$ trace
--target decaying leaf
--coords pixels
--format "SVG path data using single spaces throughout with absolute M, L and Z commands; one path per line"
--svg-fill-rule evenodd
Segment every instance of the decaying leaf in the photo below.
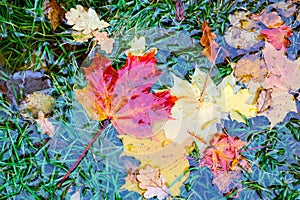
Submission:
M 105 32 L 93 31 L 92 33 L 98 45 L 100 45 L 101 49 L 105 51 L 105 52 L 109 54 L 112 53 L 113 48 L 114 40 L 113 38 L 109 38 L 107 32 Z
M 48 118 L 45 118 L 45 114 L 41 111 L 39 111 L 38 115 L 38 119 L 35 121 L 37 122 L 39 126 L 42 131 L 42 133 L 46 134 L 50 137 L 52 138 L 54 133 L 55 128 L 49 120 Z
M 186 157 L 187 156 L 191 138 L 190 138 L 185 141 L 180 145 L 165 137 L 164 131 L 160 131 L 154 138 L 145 138 L 139 139 L 135 137 L 127 135 L 120 135 L 119 137 L 122 141 L 124 145 L 124 149 L 123 156 L 130 156 L 140 161 L 140 166 L 144 166 L 149 165 L 158 167 L 161 175 L 163 175 L 166 181 L 166 184 L 170 185 L 172 182 L 172 187 L 169 188 L 171 195 L 175 196 L 180 194 L 180 188 L 188 176 L 188 173 L 184 174 L 184 171 L 189 168 L 189 163 Z M 136 190 L 136 184 L 132 182 L 131 184 L 127 181 L 124 187 L 129 190 L 133 190 L 137 192 L 141 192 L 138 190 Z M 178 181 L 177 178 L 181 175 L 183 175 Z
M 246 145 L 246 142 L 240 140 L 236 137 L 232 138 L 228 134 L 220 133 L 216 133 L 210 142 L 211 146 L 207 147 L 203 154 L 202 160 L 201 161 L 200 166 L 206 166 L 210 168 L 215 175 L 221 172 L 227 172 L 230 170 L 238 170 L 237 166 L 239 163 L 242 167 L 251 172 L 251 169 L 250 165 L 245 158 L 243 158 L 239 151 L 242 148 Z
M 24 71 L 26 72 L 22 71 L 14 73 L 12 78 L 6 82 L 7 90 L 6 100 L 15 105 L 18 105 L 19 102 L 27 96 L 27 95 L 37 91 L 45 91 L 51 88 L 51 83 L 49 78 L 44 74 L 40 72 L 33 72 L 28 70 Z
M 53 30 L 55 31 L 56 29 L 60 24 L 63 20 L 65 13 L 64 9 L 58 4 L 56 0 L 45 0 L 43 8 L 44 10 L 44 14 L 47 15 L 47 16 L 50 21 L 52 25 Z
M 201 31 L 203 34 L 200 40 L 200 44 L 204 47 L 204 51 L 203 49 L 202 54 L 206 56 L 212 63 L 214 63 L 217 55 L 217 50 L 218 44 L 213 40 L 217 37 L 216 36 L 215 34 L 211 32 L 210 28 L 205 20 L 204 22 L 203 20 Z
M 137 175 L 137 179 L 139 182 L 139 187 L 143 189 L 146 189 L 146 193 L 145 191 L 144 196 L 146 198 L 151 198 L 157 196 L 158 199 L 161 200 L 166 198 L 169 194 L 169 189 L 165 182 L 163 175 L 161 175 L 158 168 L 153 169 L 152 167 L 148 166 L 146 166 L 145 169 L 140 169 L 139 171 L 139 175 Z
M 249 19 L 249 13 L 241 12 L 237 12 L 229 16 L 231 24 L 231 27 L 226 31 L 224 36 L 225 38 L 226 43 L 230 46 L 239 49 L 243 49 L 248 50 L 260 42 L 260 38 L 261 28 L 254 20 Z
M 271 12 L 267 12 L 267 9 L 265 9 L 259 14 L 253 14 L 251 17 L 252 20 L 258 21 L 262 23 L 269 28 L 278 28 L 285 23 L 283 21 L 276 11 Z
M 268 73 L 266 65 L 263 59 L 264 58 L 260 58 L 259 54 L 252 54 L 243 57 L 237 62 L 235 67 L 234 70 L 234 74 L 236 78 L 239 82 L 246 83 L 252 80 L 255 82 L 262 82 L 264 81 L 267 74 Z
M 39 92 L 35 92 L 31 94 L 30 94 L 25 98 L 25 102 L 22 103 L 25 109 L 27 109 L 32 113 L 34 117 L 37 117 L 39 112 L 41 111 L 46 115 L 50 114 L 50 113 L 53 109 L 55 105 L 55 101 L 53 97 Z
M 161 73 L 156 67 L 156 60 L 154 57 L 154 51 L 143 56 L 137 56 L 129 55 L 125 64 L 120 70 L 115 70 L 107 59 L 100 54 L 98 54 L 94 57 L 93 62 L 89 67 L 85 69 L 88 84 L 86 88 L 79 90 L 75 90 L 77 100 L 82 104 L 91 118 L 98 120 L 110 119 L 115 128 L 117 129 L 119 134 L 126 134 L 133 135 L 139 138 L 150 137 L 154 134 L 152 129 L 156 123 L 159 123 L 170 118 L 170 111 L 177 98 L 171 95 L 168 90 L 157 92 L 150 92 L 151 87 L 158 79 Z
M 91 8 L 89 8 L 87 12 L 81 5 L 76 5 L 76 9 L 72 8 L 65 15 L 67 20 L 67 24 L 72 25 L 73 25 L 72 29 L 78 31 L 82 32 L 82 34 L 87 35 L 91 34 L 92 31 L 98 30 L 98 31 L 109 26 L 109 23 L 105 22 L 104 20 L 100 20 L 97 13 Z
M 282 49 L 286 50 L 286 48 L 290 46 L 290 42 L 288 38 L 289 37 L 293 34 L 291 27 L 283 25 L 278 28 L 269 29 L 265 29 L 261 31 L 263 37 L 264 36 L 267 40 L 270 43 L 278 50 Z

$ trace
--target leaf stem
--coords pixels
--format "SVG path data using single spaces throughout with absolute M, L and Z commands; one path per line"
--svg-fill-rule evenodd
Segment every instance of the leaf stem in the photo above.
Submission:
M 100 131 L 99 131 L 89 143 L 84 150 L 80 156 L 68 171 L 64 176 L 61 181 L 57 184 L 57 187 L 60 187 L 64 181 L 68 178 L 71 173 L 77 166 L 81 161 L 86 154 L 88 150 L 89 150 L 92 145 L 101 134 L 103 131 L 108 125 L 110 121 L 111 120 L 107 120 L 104 124 Z

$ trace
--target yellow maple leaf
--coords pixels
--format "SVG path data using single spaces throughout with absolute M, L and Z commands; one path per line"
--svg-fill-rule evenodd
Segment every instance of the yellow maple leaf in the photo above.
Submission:
M 160 131 L 155 137 L 151 138 L 145 138 L 139 139 L 135 137 L 128 135 L 120 135 L 119 137 L 122 141 L 124 145 L 124 152 L 121 154 L 124 155 L 134 157 L 140 161 L 140 167 L 151 166 L 159 169 L 161 173 L 165 178 L 167 184 L 172 185 L 170 188 L 170 194 L 175 196 L 180 194 L 180 188 L 188 176 L 188 173 L 184 174 L 189 167 L 189 163 L 186 157 L 188 147 L 191 142 L 187 140 L 180 145 L 165 137 L 164 131 Z M 129 190 L 133 190 L 137 192 L 143 192 L 135 185 L 138 183 L 127 183 L 131 180 L 126 180 L 125 186 L 124 184 L 123 187 Z M 177 180 L 182 174 L 183 176 Z
M 172 119 L 167 121 L 163 128 L 165 131 L 167 137 L 172 139 L 179 144 L 187 138 L 191 137 L 190 132 L 196 133 L 200 137 L 207 143 L 209 142 L 213 134 L 217 131 L 216 124 L 219 120 L 220 116 L 216 109 L 215 105 L 212 101 L 212 94 L 217 93 L 214 91 L 216 86 L 208 76 L 207 85 L 203 95 L 203 99 L 201 100 L 202 93 L 207 75 L 207 73 L 203 72 L 198 69 L 196 69 L 191 81 L 193 83 L 190 83 L 177 77 L 173 74 L 174 86 L 170 89 L 172 94 L 178 97 L 178 99 L 173 107 L 172 106 L 171 115 Z M 202 141 L 196 140 L 198 147 L 200 152 L 206 148 L 207 144 L 203 143 Z
M 216 99 L 216 104 L 218 105 L 218 109 L 222 112 L 225 112 L 230 114 L 231 118 L 236 120 L 239 121 L 243 121 L 243 119 L 240 114 L 241 114 L 247 117 L 247 118 L 256 116 L 257 110 L 256 105 L 252 104 L 252 102 L 249 102 L 249 98 L 250 100 L 252 96 L 249 92 L 248 89 L 243 89 L 239 88 L 239 90 L 235 93 L 232 86 L 228 83 L 227 83 L 223 90 L 220 90 L 221 94 L 221 96 L 217 98 Z

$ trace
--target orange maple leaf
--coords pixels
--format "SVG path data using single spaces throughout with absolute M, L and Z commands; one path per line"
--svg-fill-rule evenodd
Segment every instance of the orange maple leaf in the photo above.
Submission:
M 200 44 L 204 47 L 204 51 L 203 49 L 202 54 L 208 58 L 212 63 L 214 63 L 217 55 L 217 50 L 218 44 L 213 40 L 217 37 L 216 36 L 215 34 L 211 32 L 211 29 L 208 25 L 206 21 L 203 21 L 201 31 L 203 34 L 200 40 Z

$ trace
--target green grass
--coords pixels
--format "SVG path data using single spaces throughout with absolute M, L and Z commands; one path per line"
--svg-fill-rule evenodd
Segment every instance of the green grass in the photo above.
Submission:
M 122 151 L 122 145 L 115 136 L 115 131 L 111 126 L 108 130 L 114 133 L 105 132 L 90 151 L 70 177 L 59 189 L 57 185 L 59 181 L 79 156 L 85 146 L 101 127 L 97 122 L 89 120 L 80 105 L 74 103 L 74 88 L 85 83 L 80 67 L 92 48 L 92 43 L 76 44 L 72 42 L 71 27 L 63 23 L 54 32 L 48 19 L 43 14 L 43 1 L 37 0 L 14 1 L 2 0 L 0 4 L 0 53 L 5 59 L 5 66 L 0 68 L 0 80 L 7 81 L 13 73 L 26 70 L 43 71 L 51 79 L 52 87 L 49 93 L 56 99 L 56 106 L 52 113 L 53 122 L 56 127 L 56 132 L 62 135 L 53 139 L 40 133 L 35 123 L 21 115 L 16 106 L 12 106 L 5 99 L 5 94 L 0 93 L 0 199 L 15 199 L 19 197 L 30 199 L 60 199 L 69 198 L 71 194 L 67 191 L 74 192 L 80 188 L 82 197 L 86 199 L 109 199 L 113 193 L 116 199 L 137 199 L 136 194 L 118 190 L 126 174 L 119 163 L 110 159 L 118 156 Z M 79 3 L 73 0 L 59 1 L 66 11 L 78 4 L 95 9 L 101 17 L 112 25 L 106 29 L 112 37 L 153 27 L 167 28 L 176 31 L 196 31 L 191 37 L 199 40 L 202 21 L 206 20 L 216 34 L 223 35 L 229 24 L 228 15 L 234 11 L 243 8 L 252 12 L 261 11 L 269 2 L 251 1 L 183 1 L 185 8 L 185 20 L 180 23 L 175 20 L 175 1 L 170 0 L 153 2 L 144 0 L 124 1 L 126 0 L 93 1 L 84 0 Z M 255 155 L 260 158 L 259 166 L 266 169 L 269 167 L 274 168 L 282 164 L 269 155 L 267 149 L 263 149 Z M 280 199 L 294 199 L 296 192 L 290 192 L 287 182 L 280 186 Z M 231 69 L 228 63 L 218 65 L 220 73 L 216 81 L 230 73 Z M 275 137 L 278 130 L 273 130 L 267 133 L 268 139 L 267 145 L 279 140 Z M 287 125 L 299 142 L 299 130 L 294 128 L 298 122 L 292 122 Z M 299 180 L 299 166 L 291 163 L 289 171 Z M 266 190 L 258 184 L 250 181 L 244 183 L 257 191 Z M 115 65 L 120 66 L 124 63 L 124 57 L 120 56 L 119 60 L 114 60 Z M 200 159 L 196 149 L 191 156 Z

